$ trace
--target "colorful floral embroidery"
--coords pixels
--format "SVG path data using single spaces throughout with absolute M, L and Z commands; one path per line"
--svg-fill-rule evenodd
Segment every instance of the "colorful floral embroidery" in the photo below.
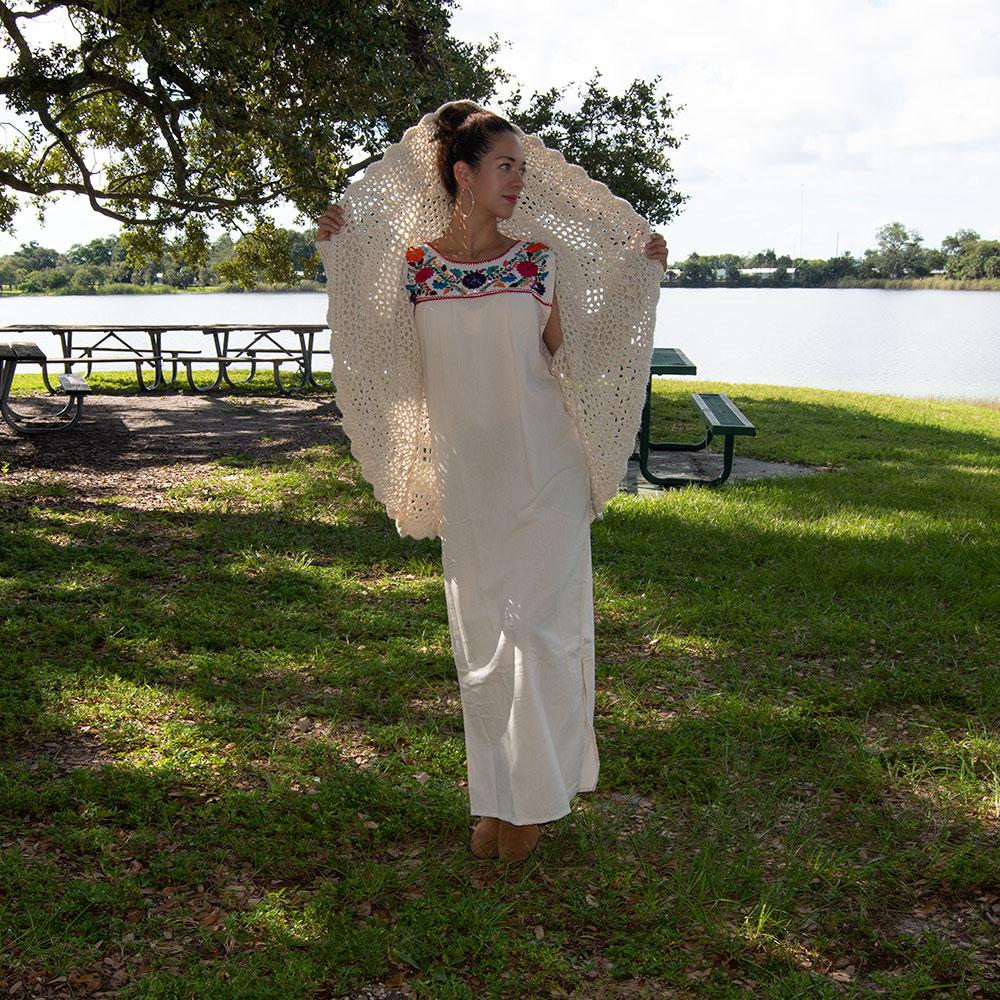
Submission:
M 408 265 L 406 286 L 410 299 L 414 304 L 436 298 L 472 297 L 506 291 L 530 293 L 547 305 L 546 294 L 549 267 L 548 260 L 549 248 L 545 243 L 518 243 L 499 258 L 481 262 L 461 262 L 448 260 L 440 256 L 430 246 L 419 244 L 407 249 L 406 256 Z

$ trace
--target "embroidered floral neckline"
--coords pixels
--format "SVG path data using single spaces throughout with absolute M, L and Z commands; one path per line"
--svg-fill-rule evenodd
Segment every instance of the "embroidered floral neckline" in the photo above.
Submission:
M 545 305 L 551 305 L 549 247 L 543 243 L 530 243 L 521 240 L 500 256 L 481 261 L 455 261 L 440 254 L 429 244 L 417 244 L 406 250 L 407 274 L 406 288 L 412 303 L 449 298 L 466 298 L 506 292 L 529 293 Z

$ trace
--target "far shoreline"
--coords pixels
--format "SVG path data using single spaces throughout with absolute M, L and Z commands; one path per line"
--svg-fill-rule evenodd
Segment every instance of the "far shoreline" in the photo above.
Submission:
M 254 293 L 308 293 L 325 292 L 326 288 L 325 284 L 307 280 L 297 285 L 260 285 L 249 289 L 234 285 L 202 286 L 187 288 L 179 288 L 168 285 L 138 286 L 123 285 L 105 286 L 96 286 L 90 289 L 56 289 L 43 292 L 22 292 L 15 290 L 0 290 L 0 298 L 18 299 L 32 297 L 61 297 L 66 296 L 93 297 L 117 295 L 142 296 L 156 296 L 178 294 L 231 294 Z
M 686 289 L 719 290 L 750 289 L 796 291 L 849 289 L 907 291 L 941 290 L 948 291 L 1000 291 L 1000 279 L 983 279 L 963 280 L 934 277 L 905 279 L 841 279 L 836 282 L 813 286 L 790 283 L 777 285 L 764 283 L 730 284 L 723 281 L 710 284 L 660 283 L 660 289 Z M 231 294 L 325 293 L 326 284 L 305 278 L 301 283 L 290 285 L 263 284 L 248 288 L 232 284 L 180 288 L 168 285 L 136 286 L 121 284 L 94 287 L 90 289 L 55 289 L 43 292 L 24 292 L 8 289 L 0 290 L 0 299 L 17 299 L 35 297 L 135 295 L 154 296 L 180 294 L 200 295 Z
M 723 289 L 809 290 L 874 289 L 908 291 L 938 290 L 953 291 L 1000 291 L 1000 279 L 950 279 L 933 276 L 917 278 L 893 279 L 858 279 L 846 278 L 833 282 L 816 285 L 804 285 L 792 283 L 772 284 L 761 282 L 732 284 L 724 281 L 700 284 L 687 284 L 677 281 L 660 284 L 662 288 L 704 289 L 708 290 Z

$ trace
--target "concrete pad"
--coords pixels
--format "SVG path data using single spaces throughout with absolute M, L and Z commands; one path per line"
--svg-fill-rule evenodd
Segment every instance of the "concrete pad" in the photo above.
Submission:
M 660 476 L 675 476 L 696 479 L 712 479 L 721 474 L 723 462 L 722 454 L 702 451 L 698 452 L 651 452 L 649 459 L 650 472 Z M 823 471 L 830 471 L 829 467 L 820 467 L 780 462 L 773 462 L 741 457 L 737 454 L 734 458 L 732 471 L 723 488 L 734 482 L 774 478 L 811 475 Z M 636 495 L 656 495 L 672 487 L 662 487 L 647 481 L 640 475 L 638 461 L 630 461 L 619 490 Z

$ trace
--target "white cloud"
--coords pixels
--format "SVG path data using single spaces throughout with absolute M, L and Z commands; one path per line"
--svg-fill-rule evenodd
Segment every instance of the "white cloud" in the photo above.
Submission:
M 672 156 L 680 189 L 692 196 L 681 216 L 664 229 L 675 257 L 689 252 L 750 251 L 768 246 L 795 254 L 798 250 L 801 206 L 804 254 L 828 256 L 838 248 L 858 252 L 871 245 L 877 226 L 896 218 L 922 231 L 929 246 L 961 226 L 973 226 L 985 235 L 1000 236 L 995 178 L 1000 175 L 1000 6 L 985 0 L 961 0 L 945 5 L 927 0 L 823 3 L 774 0 L 766 4 L 718 0 L 697 4 L 577 2 L 533 6 L 530 17 L 515 18 L 504 8 L 478 0 L 467 0 L 452 22 L 458 36 L 479 42 L 495 31 L 513 42 L 503 64 L 531 90 L 588 77 L 595 64 L 603 71 L 608 89 L 621 89 L 635 78 L 662 74 L 664 87 L 684 109 L 677 118 L 677 131 L 690 137 Z

